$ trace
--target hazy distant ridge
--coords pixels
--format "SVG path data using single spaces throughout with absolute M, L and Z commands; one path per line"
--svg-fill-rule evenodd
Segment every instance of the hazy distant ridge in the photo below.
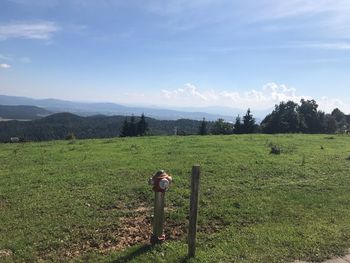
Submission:
M 184 111 L 171 109 L 167 109 L 147 107 L 130 107 L 112 103 L 96 103 L 76 102 L 53 99 L 35 99 L 23 97 L 10 96 L 0 95 L 0 105 L 27 105 L 40 107 L 52 112 L 68 112 L 84 116 L 90 116 L 98 114 L 110 115 L 141 115 L 143 112 L 146 116 L 162 120 L 168 120 L 187 119 L 200 120 L 205 117 L 208 120 L 215 120 L 219 118 L 222 118 L 228 121 L 232 121 L 238 110 L 232 109 L 232 115 L 208 113 L 206 112 L 200 112 L 195 109 L 191 111 Z
M 0 118 L 5 119 L 10 119 L 31 120 L 41 118 L 49 115 L 53 113 L 43 108 L 42 108 L 34 106 L 25 106 L 21 105 L 17 106 L 11 105 L 0 105 Z

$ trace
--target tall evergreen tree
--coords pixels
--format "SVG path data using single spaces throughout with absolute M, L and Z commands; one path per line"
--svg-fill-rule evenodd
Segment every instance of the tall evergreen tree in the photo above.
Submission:
M 243 133 L 253 133 L 255 130 L 255 120 L 252 115 L 250 110 L 249 107 L 246 113 L 243 117 L 243 125 L 242 127 Z
M 129 128 L 130 132 L 130 136 L 137 136 L 137 124 L 135 120 L 135 116 L 133 114 L 130 119 Z
M 207 127 L 207 121 L 206 123 L 205 119 L 204 117 L 199 127 L 198 134 L 199 135 L 206 135 L 208 134 Z
M 235 120 L 234 127 L 234 133 L 237 134 L 241 134 L 242 132 L 242 121 L 240 116 L 238 115 Z
M 126 137 L 130 136 L 130 127 L 129 123 L 127 119 L 127 116 L 124 120 L 123 125 L 121 131 L 120 137 Z
M 146 134 L 148 130 L 148 123 L 146 121 L 145 116 L 146 115 L 142 114 L 140 119 L 137 125 L 137 135 L 143 136 L 146 135 Z

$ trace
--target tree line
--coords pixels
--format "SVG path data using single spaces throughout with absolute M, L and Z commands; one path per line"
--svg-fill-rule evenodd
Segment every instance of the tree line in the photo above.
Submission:
M 120 135 L 120 137 L 126 137 L 141 136 L 145 136 L 149 130 L 147 121 L 144 114 L 142 114 L 138 122 L 136 122 L 135 117 L 134 115 L 131 116 L 130 121 L 129 121 L 127 117 L 125 119 L 123 123 L 122 129 Z
M 350 115 L 345 114 L 337 108 L 333 110 L 330 114 L 326 114 L 325 112 L 318 110 L 318 105 L 315 100 L 307 100 L 301 99 L 300 104 L 291 101 L 283 102 L 275 106 L 274 110 L 264 118 L 260 125 L 256 123 L 256 119 L 253 116 L 249 108 L 246 113 L 242 118 L 238 115 L 233 123 L 226 122 L 222 119 L 215 120 L 210 131 L 206 126 L 207 123 L 204 118 L 199 127 L 198 132 L 199 135 L 215 134 L 235 134 L 258 133 L 266 133 L 270 134 L 281 133 L 326 133 L 347 132 L 350 128 Z
M 11 137 L 17 137 L 27 141 L 59 140 L 69 138 L 87 139 L 88 138 L 107 138 L 119 136 L 124 137 L 158 135 L 187 135 L 200 134 L 198 135 L 217 134 L 276 133 L 332 133 L 350 131 L 350 115 L 347 115 L 337 108 L 328 114 L 318 109 L 318 105 L 315 100 L 306 100 L 302 99 L 299 104 L 292 101 L 282 102 L 275 106 L 272 112 L 269 114 L 259 123 L 255 119 L 250 109 L 241 117 L 239 115 L 233 118 L 231 122 L 220 119 L 215 121 L 179 119 L 175 121 L 167 120 L 158 120 L 147 117 L 143 114 L 139 117 L 111 116 L 98 116 L 83 117 L 68 113 L 58 113 L 36 120 L 23 122 L 19 121 L 6 121 L 0 122 L 0 142 L 9 142 Z

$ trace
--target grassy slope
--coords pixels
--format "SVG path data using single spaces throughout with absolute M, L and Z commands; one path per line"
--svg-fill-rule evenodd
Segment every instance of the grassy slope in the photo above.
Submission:
M 201 186 L 199 225 L 202 229 L 198 236 L 197 262 L 288 262 L 294 259 L 319 260 L 341 253 L 350 246 L 350 159 L 350 137 L 337 136 L 331 139 L 324 135 L 243 135 L 239 136 L 225 136 L 155 137 L 96 140 L 82 140 L 71 144 L 66 141 L 20 144 L 0 144 L 0 249 L 11 249 L 14 256 L 0 259 L 10 262 L 35 261 L 42 259 L 49 261 L 69 260 L 76 261 L 120 262 L 130 260 L 134 262 L 178 262 L 184 259 L 187 247 L 184 240 L 168 242 L 161 247 L 152 248 L 136 246 L 123 251 L 100 254 L 95 246 L 108 240 L 117 241 L 116 233 L 122 221 L 117 219 L 127 214 L 127 210 L 109 208 L 116 204 L 123 203 L 135 208 L 141 203 L 152 204 L 153 194 L 146 180 L 159 168 L 166 169 L 175 179 L 172 189 L 167 194 L 167 204 L 173 208 L 168 214 L 169 220 L 184 223 L 187 215 L 189 195 L 189 173 L 193 164 L 198 163 L 203 167 Z M 283 150 L 282 155 L 270 155 L 269 143 L 279 144 Z M 63 258 L 67 251 L 76 256 Z

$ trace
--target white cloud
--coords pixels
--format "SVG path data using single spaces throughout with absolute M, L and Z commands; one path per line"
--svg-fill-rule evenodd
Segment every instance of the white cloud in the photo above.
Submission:
M 322 97 L 315 101 L 318 103 L 320 109 L 321 109 L 327 113 L 330 113 L 333 109 L 338 108 L 345 112 L 346 113 L 350 113 L 350 104 L 345 103 L 345 102 L 340 99 L 334 98 L 330 98 L 325 96 L 323 97 Z
M 189 83 L 186 83 L 183 88 L 176 89 L 171 91 L 167 90 L 162 90 L 162 93 L 166 99 L 173 99 L 188 100 L 197 99 L 200 101 L 208 101 L 213 98 L 213 97 L 210 91 L 206 91 L 202 93 L 197 90 L 196 86 L 193 85 Z
M 296 89 L 283 84 L 279 84 L 273 82 L 265 84 L 259 91 L 254 89 L 244 92 L 221 90 L 223 91 L 205 90 L 201 90 L 191 84 L 185 84 L 184 87 L 173 90 L 161 90 L 162 101 L 168 105 L 177 106 L 191 106 L 195 107 L 214 106 L 224 106 L 243 109 L 249 108 L 257 110 L 261 110 L 270 108 L 282 101 L 286 101 L 291 100 L 298 103 L 302 98 L 307 99 L 312 99 L 311 96 L 297 94 L 297 90 Z M 345 111 L 350 112 L 350 106 L 341 100 L 333 98 L 321 97 L 323 98 L 314 98 L 320 106 L 320 109 L 328 112 L 337 107 Z
M 43 21 L 39 22 L 15 22 L 4 24 L 0 24 L 0 39 L 19 38 L 28 39 L 49 40 L 53 34 L 61 29 L 56 23 L 48 21 Z
M 9 64 L 2 63 L 4 64 L 0 64 L 0 69 L 7 69 L 11 67 Z

